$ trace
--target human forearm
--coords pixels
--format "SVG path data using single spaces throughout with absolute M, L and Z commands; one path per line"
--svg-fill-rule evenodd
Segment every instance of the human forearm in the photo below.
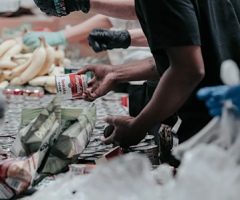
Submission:
M 164 73 L 152 98 L 149 103 L 135 120 L 137 126 L 143 124 L 145 125 L 146 130 L 161 122 L 179 109 L 190 96 L 193 91 L 199 83 L 200 83 L 204 76 L 204 65 L 201 53 L 201 48 L 196 46 L 192 46 L 188 47 L 178 47 L 171 51 L 171 56 L 169 56 L 171 64 L 171 67 Z
M 192 74 L 185 73 L 181 71 L 175 71 L 169 68 L 165 73 L 161 79 L 155 92 L 150 102 L 144 109 L 136 119 L 136 123 L 140 125 L 140 124 L 144 124 L 147 130 L 157 124 L 161 122 L 178 110 L 190 96 L 194 89 L 198 84 L 200 79 L 198 75 L 195 76 Z
M 137 20 L 137 17 L 135 11 L 135 7 L 134 0 L 90 0 L 90 11 L 108 16 L 117 18 L 121 19 L 125 19 L 127 20 L 131 19 L 133 20 Z
M 96 15 L 85 21 L 84 22 L 70 28 L 71 29 L 64 30 L 64 34 L 67 41 L 68 42 L 80 41 L 87 38 L 90 32 L 95 28 L 100 27 L 108 29 L 112 27 L 112 25 L 108 18 L 106 16 L 100 15 Z
M 112 66 L 114 71 L 114 72 L 117 82 L 121 83 L 124 82 L 131 81 L 150 80 L 158 80 L 159 78 L 159 76 L 154 59 L 152 57 L 146 59 L 129 63 L 117 66 Z
M 147 47 L 149 46 L 148 43 L 147 39 L 142 30 L 143 29 L 131 29 L 133 30 L 128 30 L 130 34 L 131 38 L 131 46 Z

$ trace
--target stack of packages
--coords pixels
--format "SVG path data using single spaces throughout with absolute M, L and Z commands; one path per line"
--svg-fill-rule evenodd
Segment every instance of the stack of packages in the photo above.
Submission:
M 4 161 L 0 164 L 0 199 L 8 199 L 17 194 L 29 188 L 29 186 L 34 186 L 46 176 L 60 173 L 67 170 L 69 164 L 77 162 L 78 155 L 85 149 L 93 130 L 96 119 L 96 108 L 94 104 L 89 108 L 83 109 L 61 109 L 61 99 L 57 95 L 45 109 L 23 109 L 22 116 L 21 128 L 11 149 L 12 156 L 15 157 Z

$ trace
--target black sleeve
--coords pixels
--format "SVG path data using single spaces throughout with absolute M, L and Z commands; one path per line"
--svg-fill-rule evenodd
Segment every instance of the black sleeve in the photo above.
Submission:
M 153 51 L 157 50 L 161 48 L 165 48 L 178 46 L 195 45 L 201 45 L 199 29 L 198 22 L 195 11 L 194 7 L 190 0 L 143 0 L 145 3 L 145 7 L 147 22 L 149 24 L 147 32 L 148 32 L 149 40 L 150 45 Z
M 200 35 L 198 22 L 193 4 L 192 4 L 191 0 L 136 0 L 141 8 L 142 15 L 144 19 L 147 26 L 145 32 L 147 34 L 148 42 L 157 64 L 159 72 L 162 73 L 163 69 L 159 69 L 160 66 L 164 66 L 160 63 L 162 62 L 167 63 L 165 59 L 162 58 L 167 56 L 164 49 L 171 47 L 181 46 L 196 45 L 201 45 Z

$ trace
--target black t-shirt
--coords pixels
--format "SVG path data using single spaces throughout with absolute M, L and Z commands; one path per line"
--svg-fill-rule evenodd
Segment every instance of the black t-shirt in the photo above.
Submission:
M 164 49 L 171 47 L 181 46 L 196 45 L 201 46 L 202 54 L 205 66 L 205 77 L 185 104 L 178 112 L 183 121 L 182 127 L 180 129 L 180 140 L 185 140 L 197 132 L 210 121 L 211 117 L 209 116 L 208 111 L 203 102 L 199 101 L 196 97 L 196 91 L 201 87 L 218 85 L 222 84 L 220 77 L 220 65 L 224 60 L 231 59 L 235 61 L 240 67 L 240 0 L 135 0 L 135 4 L 136 12 L 143 30 L 148 40 L 149 45 L 156 62 L 160 76 L 169 66 L 169 60 Z

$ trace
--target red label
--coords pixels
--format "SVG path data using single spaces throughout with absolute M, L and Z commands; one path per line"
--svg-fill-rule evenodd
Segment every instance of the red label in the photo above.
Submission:
M 12 94 L 17 95 L 22 95 L 23 93 L 23 91 L 21 90 L 17 91 L 13 91 L 15 92 Z
M 72 98 L 77 98 L 82 97 L 83 91 L 83 86 L 82 79 L 80 75 L 73 74 L 69 74 L 71 84 Z

